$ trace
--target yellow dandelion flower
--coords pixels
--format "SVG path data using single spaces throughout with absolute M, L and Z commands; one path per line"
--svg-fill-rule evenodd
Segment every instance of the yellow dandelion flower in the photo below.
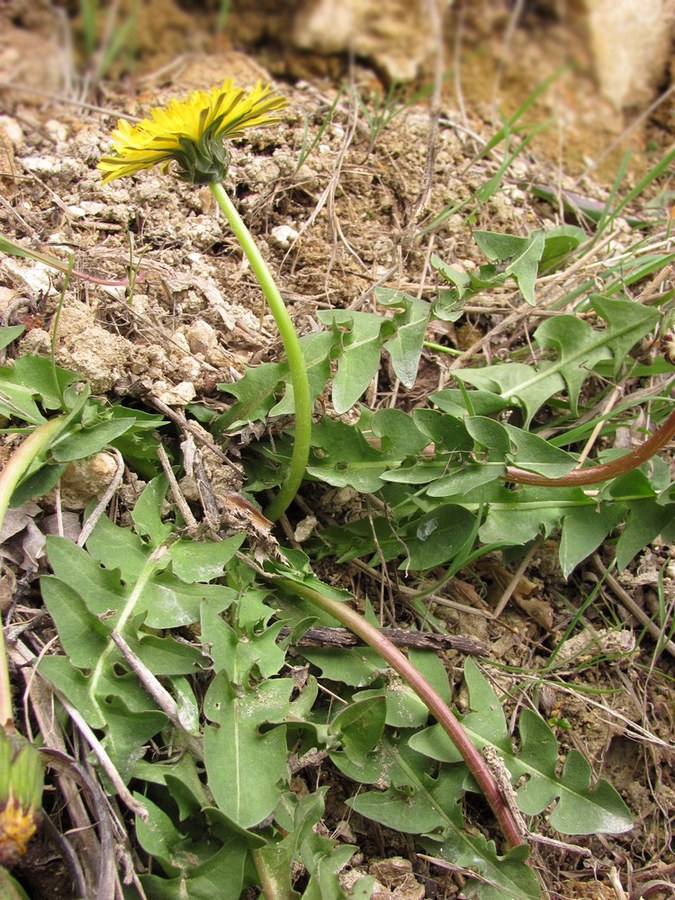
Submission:
M 27 846 L 37 829 L 37 817 L 34 811 L 25 809 L 17 800 L 13 799 L 0 812 L 0 864 L 7 866 L 15 865 L 26 850 Z
M 0 867 L 14 865 L 23 854 L 40 821 L 41 801 L 44 778 L 44 772 L 42 758 L 38 749 L 16 735 L 8 736 L 0 725 Z
M 248 93 L 237 87 L 228 79 L 220 86 L 207 91 L 199 90 L 180 100 L 173 99 L 167 106 L 153 108 L 149 116 L 134 126 L 124 120 L 119 120 L 117 129 L 112 132 L 114 155 L 103 156 L 97 166 L 104 172 L 103 183 L 159 165 L 165 172 L 174 160 L 178 165 L 177 176 L 194 184 L 213 184 L 223 180 L 231 158 L 222 141 L 241 137 L 248 128 L 273 124 L 279 119 L 271 114 L 287 106 L 286 99 L 273 91 L 272 86 L 261 81 Z

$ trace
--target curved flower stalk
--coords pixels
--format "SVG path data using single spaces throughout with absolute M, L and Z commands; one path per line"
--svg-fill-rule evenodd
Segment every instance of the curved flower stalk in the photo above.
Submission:
M 104 172 L 103 183 L 159 165 L 164 173 L 175 163 L 175 175 L 191 184 L 208 185 L 247 257 L 275 319 L 288 360 L 295 407 L 295 436 L 288 475 L 280 491 L 266 512 L 268 518 L 275 519 L 282 515 L 295 496 L 304 476 L 310 448 L 312 405 L 307 375 L 296 331 L 274 279 L 253 238 L 222 185 L 230 163 L 230 153 L 223 141 L 241 137 L 249 128 L 273 124 L 279 120 L 275 113 L 287 105 L 286 99 L 274 92 L 270 85 L 260 82 L 248 93 L 237 87 L 228 79 L 220 86 L 207 91 L 195 91 L 181 100 L 173 100 L 166 106 L 152 109 L 149 116 L 134 126 L 121 119 L 113 133 L 113 152 L 101 158 L 97 166 Z
M 593 466 L 575 469 L 563 476 L 552 478 L 528 471 L 515 466 L 507 466 L 504 480 L 522 484 L 552 487 L 569 487 L 590 485 L 618 477 L 642 465 L 668 445 L 675 435 L 675 411 L 673 411 L 659 428 L 637 448 L 609 462 Z
M 337 620 L 378 653 L 407 683 L 432 713 L 461 755 L 496 817 L 509 847 L 514 847 L 526 842 L 521 826 L 509 805 L 504 794 L 484 757 L 471 741 L 464 727 L 441 697 L 422 674 L 380 629 L 368 622 L 365 617 L 345 603 L 334 600 L 315 588 L 292 579 L 265 572 L 263 576 L 302 597 Z

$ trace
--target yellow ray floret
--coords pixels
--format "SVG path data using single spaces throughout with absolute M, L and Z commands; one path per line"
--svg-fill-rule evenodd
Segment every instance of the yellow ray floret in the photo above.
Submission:
M 220 86 L 207 91 L 195 91 L 181 100 L 172 100 L 167 106 L 153 108 L 149 116 L 134 126 L 121 119 L 112 134 L 114 155 L 103 156 L 97 166 L 104 172 L 103 183 L 158 165 L 165 171 L 173 160 L 178 162 L 178 176 L 194 183 L 210 183 L 222 180 L 229 161 L 229 155 L 223 145 L 223 140 L 241 137 L 248 128 L 273 124 L 279 119 L 271 114 L 287 105 L 286 99 L 273 91 L 272 86 L 261 81 L 248 93 L 237 87 L 228 79 Z

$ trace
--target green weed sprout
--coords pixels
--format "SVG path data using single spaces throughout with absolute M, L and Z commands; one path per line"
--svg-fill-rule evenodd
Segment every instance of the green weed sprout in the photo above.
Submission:
M 167 106 L 153 108 L 149 116 L 134 126 L 121 119 L 113 133 L 113 154 L 101 157 L 98 166 L 104 173 L 104 183 L 159 165 L 165 173 L 176 163 L 175 175 L 193 185 L 208 185 L 248 259 L 276 322 L 288 360 L 295 407 L 295 435 L 288 476 L 266 513 L 270 519 L 278 519 L 292 501 L 302 481 L 308 460 L 310 445 L 312 406 L 307 375 L 296 331 L 274 279 L 255 242 L 223 186 L 231 156 L 224 141 L 242 136 L 248 128 L 270 125 L 278 121 L 274 113 L 286 106 L 287 100 L 261 81 L 248 93 L 237 87 L 228 79 L 220 86 L 207 91 L 195 91 L 181 100 L 172 100 Z

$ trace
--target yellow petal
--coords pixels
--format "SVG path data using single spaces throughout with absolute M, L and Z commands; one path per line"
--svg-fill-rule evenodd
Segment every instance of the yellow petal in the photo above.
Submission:
M 104 172 L 104 183 L 159 164 L 164 170 L 172 159 L 180 159 L 184 149 L 181 143 L 187 140 L 198 144 L 207 132 L 222 140 L 240 137 L 248 128 L 272 124 L 279 119 L 271 114 L 287 106 L 286 98 L 273 92 L 272 86 L 261 81 L 247 94 L 243 89 L 235 87 L 229 78 L 220 86 L 207 91 L 197 90 L 181 100 L 173 99 L 165 106 L 153 108 L 148 116 L 134 126 L 124 120 L 119 120 L 117 127 L 112 133 L 112 154 L 103 157 L 97 166 Z

